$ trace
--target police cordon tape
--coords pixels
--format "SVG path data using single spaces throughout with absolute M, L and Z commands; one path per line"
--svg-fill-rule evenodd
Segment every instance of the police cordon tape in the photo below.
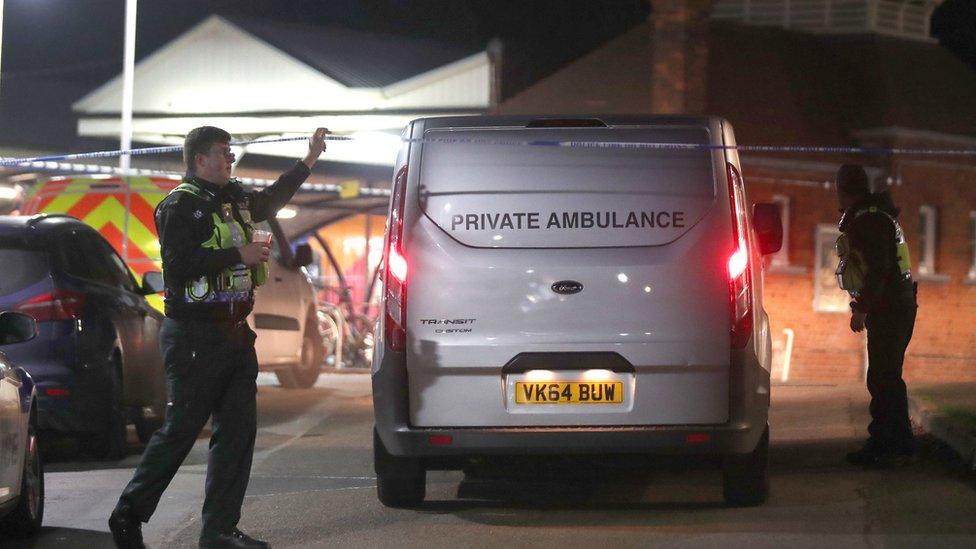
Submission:
M 894 148 L 874 147 L 837 146 L 722 145 L 718 144 L 688 143 L 533 140 L 507 140 L 475 138 L 402 138 L 401 142 L 431 144 L 461 144 L 495 146 L 555 147 L 559 148 L 692 151 L 734 150 L 749 153 L 842 154 L 873 156 L 919 156 L 976 157 L 976 149 Z M 25 167 L 55 171 L 63 171 L 120 175 L 174 175 L 168 171 L 138 169 L 122 170 L 117 168 L 76 164 L 71 161 L 112 158 L 127 155 L 133 156 L 165 154 L 182 152 L 183 146 L 175 145 L 123 150 L 112 150 L 21 158 L 0 158 L 0 168 Z M 307 136 L 243 141 L 232 141 L 231 145 L 244 147 L 254 145 L 307 141 Z M 311 184 L 306 186 L 310 190 L 330 192 L 341 192 L 341 185 Z M 360 189 L 359 193 L 363 195 L 388 196 L 390 191 L 383 189 Z M 324 138 L 328 141 L 348 142 L 358 140 L 354 137 L 329 134 Z M 241 178 L 242 183 L 265 187 L 271 180 Z
M 852 154 L 872 156 L 976 156 L 976 149 L 895 148 L 843 146 L 729 145 L 693 143 L 631 142 L 537 140 L 507 140 L 472 138 L 426 138 L 405 138 L 401 141 L 411 143 L 466 144 L 501 146 L 528 146 L 541 147 L 670 150 L 690 151 L 703 150 L 736 150 L 740 152 L 763 152 L 817 154 Z M 12 167 L 39 162 L 58 162 L 87 159 L 109 158 L 127 155 L 131 156 L 174 153 L 182 151 L 184 147 L 177 145 L 125 150 L 115 150 L 9 159 L 0 159 L 0 167 Z M 306 141 L 309 137 L 287 137 L 272 139 L 261 139 L 249 141 L 232 141 L 230 145 L 241 146 Z M 327 135 L 325 139 L 329 141 L 354 141 L 358 138 L 349 136 Z

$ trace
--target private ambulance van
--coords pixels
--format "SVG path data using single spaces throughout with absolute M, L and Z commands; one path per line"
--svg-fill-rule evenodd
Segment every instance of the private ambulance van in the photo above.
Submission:
M 112 245 L 140 281 L 148 271 L 161 271 L 160 247 L 154 219 L 155 206 L 181 181 L 176 177 L 143 176 L 126 178 L 101 176 L 82 177 L 56 177 L 35 186 L 21 211 L 23 215 L 46 213 L 66 214 L 77 218 L 99 231 Z M 311 248 L 302 244 L 293 252 L 277 221 L 273 219 L 258 226 L 273 232 L 272 259 L 267 283 L 256 289 L 255 309 L 247 320 L 258 335 L 255 346 L 261 370 L 274 372 L 285 388 L 309 387 L 316 381 L 321 370 L 324 347 L 317 325 L 315 292 L 302 267 L 311 263 Z M 147 300 L 159 311 L 163 310 L 162 295 L 147 295 Z
M 758 505 L 766 499 L 771 340 L 762 298 L 763 255 L 778 251 L 783 235 L 777 208 L 768 204 L 748 205 L 735 143 L 732 127 L 722 118 L 609 116 L 600 118 L 454 117 L 418 119 L 406 127 L 394 175 L 386 241 L 383 301 L 372 372 L 375 419 L 374 454 L 379 500 L 389 506 L 413 506 L 424 500 L 427 469 L 463 467 L 470 458 L 486 456 L 592 454 L 709 455 L 722 457 L 725 500 L 732 505 Z

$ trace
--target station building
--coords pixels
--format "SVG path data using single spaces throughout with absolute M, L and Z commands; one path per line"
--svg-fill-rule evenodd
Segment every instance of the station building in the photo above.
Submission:
M 653 0 L 650 19 L 502 103 L 501 113 L 694 113 L 722 115 L 732 122 L 739 144 L 976 149 L 976 72 L 929 37 L 929 17 L 939 1 L 881 0 L 716 0 Z M 749 200 L 779 203 L 784 225 L 784 249 L 769 258 L 765 274 L 765 305 L 770 317 L 774 350 L 774 379 L 856 381 L 866 374 L 866 337 L 849 331 L 849 297 L 836 287 L 834 245 L 839 217 L 833 181 L 838 166 L 848 162 L 864 163 L 877 189 L 888 187 L 901 211 L 899 220 L 908 235 L 920 306 L 914 338 L 906 352 L 905 379 L 920 381 L 976 380 L 976 167 L 974 156 L 784 154 L 741 153 Z

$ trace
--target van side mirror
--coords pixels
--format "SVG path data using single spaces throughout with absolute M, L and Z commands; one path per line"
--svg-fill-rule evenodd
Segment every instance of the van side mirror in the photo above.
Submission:
M 774 253 L 780 250 L 782 246 L 783 235 L 783 231 L 779 205 L 772 203 L 755 203 L 753 207 L 753 223 L 759 243 L 760 251 L 762 255 L 766 255 Z
M 158 271 L 148 271 L 143 278 L 142 290 L 145 295 L 161 292 L 165 289 L 162 273 Z
M 309 244 L 300 244 L 296 246 L 294 257 L 294 268 L 309 266 L 313 261 L 312 249 Z
M 23 313 L 9 311 L 0 313 L 0 345 L 6 345 L 26 342 L 34 338 L 37 334 L 36 320 L 31 316 Z

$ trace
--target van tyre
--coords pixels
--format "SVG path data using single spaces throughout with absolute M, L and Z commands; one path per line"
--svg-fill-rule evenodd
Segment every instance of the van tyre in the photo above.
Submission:
M 280 369 L 275 372 L 281 386 L 288 389 L 301 388 L 310 388 L 315 384 L 321 372 L 321 367 L 324 357 L 324 345 L 321 337 L 316 328 L 318 320 L 314 317 L 310 317 L 306 322 L 299 363 L 289 368 Z
M 10 536 L 14 538 L 29 537 L 39 533 L 43 519 L 44 507 L 44 489 L 43 466 L 39 452 L 39 444 L 36 427 L 36 415 L 32 409 L 29 423 L 27 444 L 21 480 L 21 489 L 17 505 L 13 510 L 0 520 L 0 537 Z
M 731 506 L 755 506 L 760 505 L 766 501 L 769 491 L 768 467 L 769 429 L 767 425 L 757 447 L 749 454 L 742 456 L 729 456 L 723 465 L 723 490 L 725 502 Z
M 374 429 L 374 464 L 377 475 L 377 495 L 380 502 L 385 506 L 395 508 L 411 508 L 419 506 L 424 501 L 426 485 L 426 472 L 421 461 L 417 459 L 394 456 L 388 453 L 378 435 Z

